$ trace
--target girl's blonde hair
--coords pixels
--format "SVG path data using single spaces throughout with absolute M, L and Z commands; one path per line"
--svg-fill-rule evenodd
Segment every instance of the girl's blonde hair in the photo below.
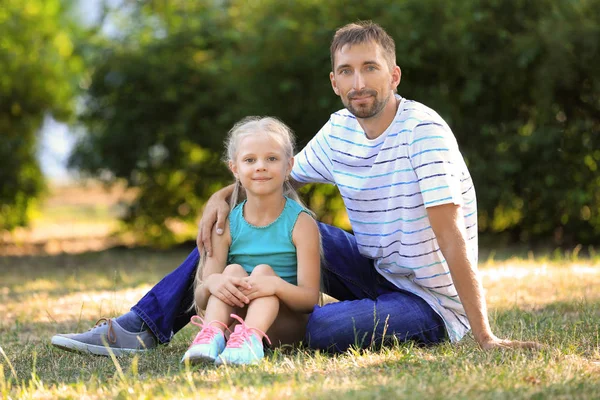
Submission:
M 236 157 L 239 151 L 239 145 L 244 138 L 259 133 L 266 133 L 274 140 L 279 143 L 288 161 L 292 159 L 294 155 L 294 147 L 295 137 L 291 129 L 281 121 L 274 117 L 268 117 L 250 116 L 244 118 L 235 124 L 228 133 L 225 143 L 225 155 L 223 160 L 226 164 L 235 163 Z M 230 209 L 233 210 L 237 204 L 241 203 L 246 197 L 245 191 L 240 182 L 236 179 L 233 192 L 230 198 Z M 292 185 L 286 177 L 283 188 L 283 195 L 296 201 L 302 206 L 314 217 L 314 213 L 307 208 Z M 202 311 L 195 305 L 195 295 L 196 289 L 202 282 L 202 277 L 206 256 L 205 251 L 200 256 L 199 264 L 196 271 L 196 275 L 194 283 L 194 301 L 191 309 L 195 308 L 199 315 Z
M 239 149 L 239 143 L 246 137 L 259 133 L 265 133 L 280 144 L 288 161 L 292 159 L 294 155 L 294 148 L 295 136 L 289 127 L 275 117 L 265 117 L 249 116 L 237 122 L 229 132 L 225 144 L 225 158 L 224 160 L 227 164 L 235 162 Z M 234 189 L 230 201 L 231 210 L 245 198 L 245 193 L 239 181 L 236 178 Z M 296 191 L 286 177 L 283 189 L 283 195 L 291 198 L 306 208 Z

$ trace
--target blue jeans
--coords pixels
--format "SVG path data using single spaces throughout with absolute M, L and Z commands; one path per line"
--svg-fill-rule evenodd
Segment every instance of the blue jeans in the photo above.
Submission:
M 341 301 L 321 306 L 315 306 L 308 322 L 306 342 L 312 348 L 333 351 L 344 351 L 351 346 L 365 347 L 387 343 L 396 340 L 401 342 L 409 340 L 424 344 L 440 343 L 448 338 L 442 318 L 420 297 L 397 288 L 376 272 L 372 261 L 359 254 L 354 236 L 338 228 L 319 223 L 325 258 L 322 268 L 323 292 Z M 189 310 L 193 297 L 193 283 L 199 255 L 195 248 L 184 262 L 176 269 L 165 277 L 144 296 L 132 310 L 138 314 L 162 343 L 170 342 L 171 336 L 187 324 L 194 312 Z

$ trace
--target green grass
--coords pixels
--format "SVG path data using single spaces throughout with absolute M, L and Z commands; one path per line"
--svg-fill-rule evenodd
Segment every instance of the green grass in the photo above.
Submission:
M 383 349 L 352 351 L 336 356 L 303 350 L 270 353 L 261 365 L 244 367 L 187 366 L 178 363 L 195 332 L 193 327 L 187 327 L 176 335 L 172 343 L 145 354 L 114 359 L 68 353 L 54 348 L 48 343 L 54 333 L 87 330 L 100 316 L 113 316 L 124 312 L 159 279 L 178 265 L 187 254 L 184 250 L 162 251 L 115 249 L 69 256 L 0 257 L 0 398 L 110 398 L 313 399 L 383 399 L 400 398 L 467 399 L 488 398 L 497 399 L 598 398 L 600 393 L 600 259 L 582 260 L 572 256 L 539 256 L 523 259 L 504 257 L 491 258 L 481 266 L 493 330 L 500 336 L 543 342 L 546 346 L 540 351 L 500 351 L 482 352 L 469 337 L 459 343 L 423 348 L 405 344 Z

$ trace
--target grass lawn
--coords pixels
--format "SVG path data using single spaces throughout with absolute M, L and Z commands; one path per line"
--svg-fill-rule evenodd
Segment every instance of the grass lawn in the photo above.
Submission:
M 0 396 L 4 398 L 171 398 L 257 399 L 306 398 L 314 399 L 463 398 L 515 399 L 520 398 L 600 398 L 600 258 L 569 260 L 563 257 L 495 260 L 483 261 L 481 269 L 493 327 L 497 335 L 543 342 L 548 346 L 540 351 L 480 351 L 472 339 L 467 338 L 457 344 L 425 348 L 404 344 L 390 348 L 348 352 L 334 357 L 309 351 L 273 352 L 260 365 L 245 367 L 184 366 L 178 362 L 196 331 L 191 325 L 178 334 L 171 344 L 142 355 L 114 359 L 69 353 L 54 348 L 48 343 L 54 333 L 87 330 L 100 316 L 115 316 L 125 311 L 159 279 L 174 268 L 187 255 L 185 250 L 162 251 L 114 249 L 75 255 L 33 256 L 0 256 Z

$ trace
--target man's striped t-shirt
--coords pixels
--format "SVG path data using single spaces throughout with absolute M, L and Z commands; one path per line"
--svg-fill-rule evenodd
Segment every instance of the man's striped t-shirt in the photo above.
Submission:
M 425 208 L 450 203 L 462 206 L 469 258 L 477 266 L 477 212 L 475 190 L 471 178 L 452 131 L 441 117 L 434 111 L 419 103 L 398 97 L 399 106 L 394 120 L 385 132 L 376 139 L 368 139 L 355 117 L 346 108 L 334 113 L 328 122 L 296 157 L 291 177 L 300 182 L 318 182 L 336 184 L 341 193 L 361 255 L 374 260 L 377 271 L 392 283 L 423 298 L 443 319 L 451 341 L 459 341 L 470 328 L 465 312 L 453 284 L 448 267 L 429 222 Z

